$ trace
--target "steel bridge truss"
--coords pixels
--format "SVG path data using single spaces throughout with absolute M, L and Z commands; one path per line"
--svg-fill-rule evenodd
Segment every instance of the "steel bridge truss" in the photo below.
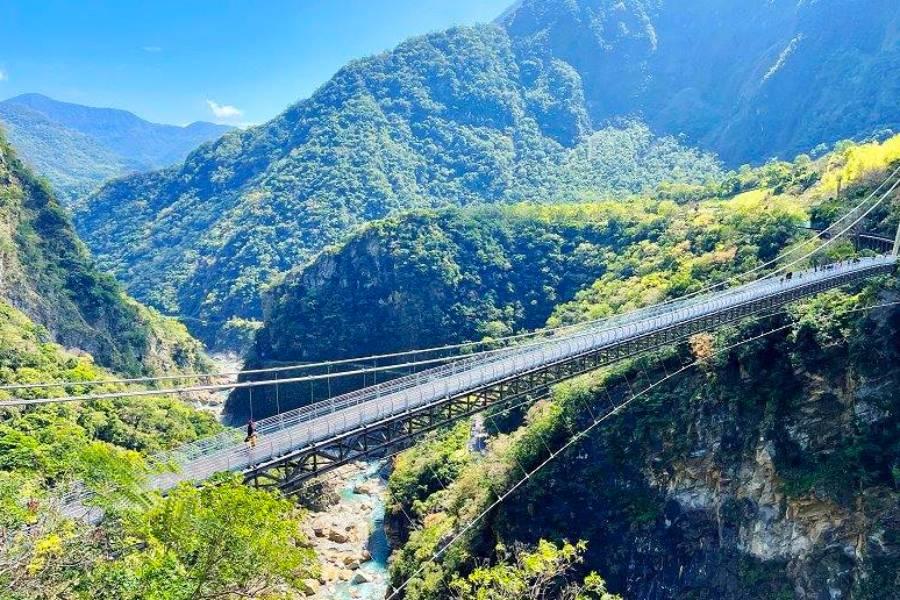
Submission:
M 258 487 L 278 488 L 287 493 L 295 493 L 305 481 L 350 462 L 363 459 L 377 459 L 409 446 L 421 435 L 490 408 L 503 408 L 523 399 L 545 396 L 553 385 L 610 364 L 682 341 L 696 334 L 717 329 L 750 316 L 774 310 L 794 301 L 878 274 L 892 272 L 893 266 L 887 265 L 863 273 L 847 273 L 826 281 L 818 281 L 723 310 L 717 313 L 677 323 L 621 342 L 493 382 L 486 386 L 446 397 L 436 402 L 391 416 L 385 419 L 307 446 L 265 463 L 255 465 L 244 471 L 245 481 Z

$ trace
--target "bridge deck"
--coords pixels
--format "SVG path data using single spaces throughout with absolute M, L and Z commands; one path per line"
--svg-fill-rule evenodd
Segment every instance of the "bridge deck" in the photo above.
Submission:
M 680 324 L 699 321 L 774 297 L 783 298 L 790 293 L 800 297 L 890 270 L 897 260 L 892 256 L 877 256 L 822 269 L 795 273 L 791 279 L 770 278 L 718 293 L 633 312 L 582 330 L 503 350 L 490 355 L 460 360 L 445 366 L 354 392 L 261 421 L 258 425 L 259 443 L 252 451 L 243 443 L 241 430 L 232 430 L 215 438 L 185 447 L 171 457 L 181 470 L 154 478 L 153 487 L 164 490 L 182 481 L 200 481 L 220 471 L 246 471 L 261 468 L 303 448 L 320 443 L 367 425 L 380 422 L 428 405 L 463 395 L 550 364 L 560 363 L 604 348 L 614 348 L 658 330 L 669 330 Z

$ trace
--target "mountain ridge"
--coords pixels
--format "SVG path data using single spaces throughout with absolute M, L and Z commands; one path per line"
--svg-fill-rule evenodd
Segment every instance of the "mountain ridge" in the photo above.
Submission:
M 182 127 L 152 123 L 122 109 L 92 107 L 56 100 L 40 94 L 28 93 L 0 101 L 0 123 L 7 131 L 7 136 L 22 157 L 42 175 L 48 178 L 65 203 L 70 206 L 86 196 L 104 181 L 142 171 L 158 169 L 183 160 L 193 149 L 230 131 L 233 127 L 200 121 Z
M 459 27 L 407 40 L 390 51 L 350 62 L 312 95 L 261 126 L 230 134 L 195 152 L 173 169 L 113 181 L 77 210 L 76 223 L 104 267 L 122 278 L 136 297 L 164 310 L 208 322 L 194 331 L 213 344 L 223 321 L 260 318 L 260 291 L 273 280 L 364 223 L 402 210 L 482 203 L 571 201 L 590 196 L 626 198 L 667 180 L 694 185 L 722 176 L 717 159 L 734 168 L 745 158 L 760 162 L 771 156 L 823 151 L 840 139 L 884 134 L 900 126 L 900 109 L 893 100 L 900 87 L 900 5 L 880 0 L 860 11 L 848 0 L 801 3 L 785 0 L 626 0 L 523 0 L 498 19 L 502 26 Z M 842 26 L 832 24 L 834 12 L 849 15 Z
M 165 310 L 215 322 L 235 316 L 259 318 L 259 291 L 272 277 L 305 261 L 324 246 L 336 242 L 356 225 L 404 209 L 536 199 L 575 199 L 583 193 L 630 194 L 666 179 L 699 184 L 720 174 L 715 158 L 684 146 L 675 137 L 658 138 L 640 123 L 628 122 L 594 131 L 584 110 L 578 73 L 556 60 L 539 60 L 516 48 L 502 30 L 489 26 L 453 29 L 408 40 L 392 51 L 350 63 L 308 99 L 292 106 L 267 124 L 231 133 L 191 154 L 182 166 L 109 183 L 76 212 L 76 223 L 104 267 L 121 277 L 135 296 Z M 208 338 L 216 334 L 212 327 L 197 332 Z

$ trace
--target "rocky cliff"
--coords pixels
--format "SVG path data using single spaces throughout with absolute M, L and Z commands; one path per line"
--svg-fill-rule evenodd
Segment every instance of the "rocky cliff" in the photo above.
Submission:
M 861 304 L 897 297 L 894 292 L 878 300 L 866 292 L 830 294 L 796 308 L 793 328 L 706 360 L 700 369 L 683 375 L 636 402 L 530 478 L 436 567 L 410 588 L 409 598 L 441 597 L 434 585 L 444 574 L 467 570 L 474 560 L 493 557 L 495 545 L 535 544 L 539 539 L 588 541 L 584 570 L 601 572 L 613 591 L 629 598 L 656 599 L 681 598 L 798 598 L 802 600 L 896 598 L 900 589 L 900 406 L 896 392 L 900 383 L 900 310 L 882 309 L 863 318 L 852 311 Z M 556 390 L 553 402 L 529 415 L 525 426 L 507 435 L 495 429 L 490 453 L 443 477 L 455 481 L 448 492 L 419 480 L 414 502 L 396 493 L 402 484 L 394 483 L 392 503 L 402 502 L 426 523 L 421 533 L 397 532 L 403 541 L 394 564 L 394 583 L 402 581 L 414 554 L 449 538 L 450 522 L 459 527 L 496 497 L 489 492 L 472 493 L 479 486 L 506 489 L 546 457 L 547 447 L 558 447 L 590 423 L 591 414 L 623 400 L 699 353 L 697 344 L 694 356 L 669 352 L 648 361 L 608 369 Z M 712 348 L 777 327 L 780 321 L 747 324 L 710 342 Z

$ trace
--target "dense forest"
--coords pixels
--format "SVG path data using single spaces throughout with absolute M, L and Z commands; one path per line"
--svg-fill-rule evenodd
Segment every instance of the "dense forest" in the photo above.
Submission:
M 588 114 L 596 124 L 624 115 L 641 115 L 654 130 L 664 134 L 684 134 L 693 145 L 715 152 L 730 166 L 788 157 L 848 138 L 859 138 L 900 127 L 900 111 L 893 99 L 899 88 L 890 74 L 900 60 L 900 39 L 897 32 L 900 6 L 891 0 L 819 0 L 813 3 L 783 0 L 523 0 L 498 21 L 521 44 L 541 49 L 542 54 L 571 66 L 582 78 Z
M 722 280 L 737 268 L 751 268 L 774 257 L 781 247 L 803 235 L 808 216 L 805 208 L 819 188 L 834 188 L 833 174 L 814 190 L 823 170 L 838 157 L 832 155 L 815 163 L 803 155 L 793 162 L 772 162 L 758 169 L 732 172 L 705 185 L 662 185 L 653 196 L 637 196 L 625 201 L 553 204 L 525 204 L 406 213 L 365 226 L 342 244 L 326 249 L 307 265 L 293 271 L 267 294 L 264 326 L 258 331 L 247 365 L 253 367 L 367 356 L 469 341 L 484 341 L 541 327 L 603 317 L 697 289 L 704 282 Z M 309 402 L 310 392 L 283 385 L 279 391 L 281 409 Z M 229 400 L 228 412 L 239 420 L 246 416 L 248 398 L 239 393 Z M 276 409 L 271 394 L 262 391 L 256 395 L 256 414 L 265 414 Z M 671 280 L 662 277 L 663 272 L 677 275 Z
M 326 380 L 232 392 L 219 415 L 193 407 L 192 397 L 117 378 L 172 374 L 167 384 L 223 380 L 203 349 L 243 349 L 246 368 L 292 365 L 274 376 L 284 377 L 302 364 L 456 344 L 461 353 L 513 343 L 500 338 L 606 318 L 733 280 L 835 221 L 900 166 L 899 123 L 900 5 L 890 0 L 519 0 L 491 25 L 460 27 L 407 40 L 390 51 L 349 63 L 313 94 L 262 125 L 231 131 L 205 122 L 182 127 L 154 125 L 124 111 L 83 107 L 28 93 L 1 103 L 0 208 L 0 600 L 275 600 L 362 594 L 377 542 L 388 546 L 380 573 L 404 600 L 558 598 L 568 600 L 748 600 L 897 599 L 900 589 L 900 286 L 890 275 L 822 294 L 571 379 L 544 392 L 432 431 L 374 468 L 350 465 L 303 485 L 295 496 L 245 484 L 242 473 L 220 473 L 205 482 L 152 492 L 153 477 L 175 468 L 172 450 L 242 424 L 228 439 L 241 440 L 246 422 L 410 372 L 370 357 L 346 364 L 392 369 L 341 380 L 325 365 Z M 892 237 L 900 224 L 900 195 L 897 191 L 865 220 L 865 230 Z M 848 236 L 791 270 L 866 254 Z M 90 392 L 110 392 L 98 401 L 25 405 L 11 401 Z M 339 510 L 351 501 L 366 523 L 318 520 L 322 510 Z M 357 538 L 365 546 L 351 556 L 338 543 Z M 382 500 L 387 541 L 367 533 L 381 524 Z M 236 448 L 254 461 L 255 438 Z M 136 401 L 115 394 L 147 391 Z
M 188 335 L 184 327 L 127 297 L 118 283 L 98 270 L 74 230 L 69 216 L 56 200 L 48 186 L 23 165 L 4 139 L 0 136 L 0 300 L 18 309 L 46 329 L 53 340 L 67 347 L 89 353 L 101 364 L 123 373 L 133 374 L 154 372 L 195 370 L 206 366 L 201 345 Z
M 484 457 L 470 451 L 470 424 L 438 434 L 396 459 L 389 486 L 392 535 L 399 548 L 391 564 L 395 586 L 412 577 L 405 598 L 443 598 L 485 563 L 503 565 L 510 548 L 532 548 L 548 541 L 582 541 L 585 553 L 574 574 L 602 573 L 611 591 L 638 598 L 819 598 L 827 595 L 860 598 L 892 598 L 898 594 L 900 461 L 897 394 L 900 311 L 894 306 L 869 313 L 857 311 L 867 305 L 896 301 L 899 295 L 891 277 L 806 301 L 779 315 L 693 338 L 690 344 L 606 368 L 562 386 L 524 411 L 485 416 L 484 425 L 491 437 Z M 738 195 L 691 206 L 656 239 L 617 252 L 597 282 L 554 310 L 550 325 L 603 316 L 682 293 L 769 259 L 810 215 L 827 224 L 842 206 L 867 194 L 900 159 L 900 138 L 883 145 L 843 146 L 839 152 L 814 165 L 805 160 L 740 175 L 735 184 L 752 186 Z M 430 557 L 496 498 L 604 411 L 695 359 L 700 366 L 649 392 L 554 460 L 433 562 Z M 872 227 L 892 231 L 900 218 L 895 206 L 874 212 Z M 783 331 L 729 351 L 732 342 L 787 325 Z M 853 247 L 838 243 L 827 260 L 837 260 Z M 836 197 L 838 180 L 850 184 Z M 800 178 L 770 178 L 794 171 Z

